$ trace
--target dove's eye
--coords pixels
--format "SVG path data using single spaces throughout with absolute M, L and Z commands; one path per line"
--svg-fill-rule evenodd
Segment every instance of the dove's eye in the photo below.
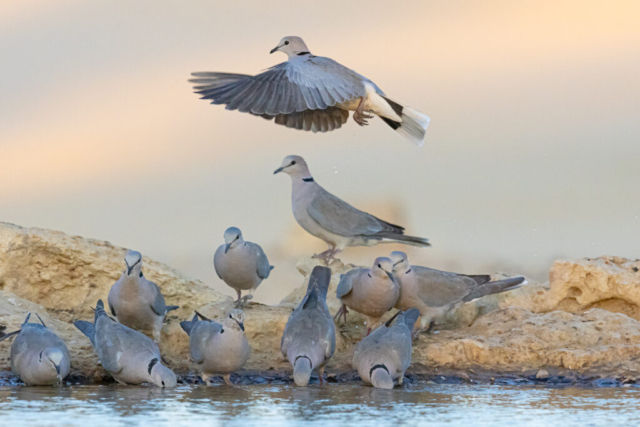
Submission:
M 296 163 L 295 159 L 294 161 L 291 162 L 291 165 L 295 165 Z
M 377 267 L 382 269 L 380 262 L 378 265 L 379 266 Z
M 289 41 L 285 41 L 284 44 L 287 45 L 289 44 Z
M 139 277 L 143 277 L 143 273 L 141 272 L 140 271 Z

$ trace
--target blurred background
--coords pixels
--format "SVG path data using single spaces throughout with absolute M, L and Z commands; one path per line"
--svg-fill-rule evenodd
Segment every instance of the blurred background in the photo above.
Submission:
M 239 226 L 247 239 L 261 244 L 276 268 L 256 293 L 254 301 L 276 303 L 302 282 L 294 267 L 298 259 L 325 250 L 325 244 L 303 232 L 291 214 L 289 177 L 271 174 L 288 154 L 305 156 L 317 182 L 341 198 L 384 219 L 405 225 L 409 234 L 430 238 L 433 248 L 409 250 L 412 263 L 467 273 L 510 272 L 545 280 L 552 260 L 608 254 L 636 258 L 640 252 L 640 1 L 401 1 L 246 2 L 141 0 L 69 1 L 2 1 L 0 13 L 0 221 L 59 230 L 132 248 L 205 281 L 228 295 L 234 295 L 215 275 L 211 259 L 227 226 Z M 396 135 L 379 118 L 363 129 L 350 120 L 342 129 L 325 135 L 300 132 L 199 100 L 187 82 L 192 71 L 223 71 L 253 74 L 287 59 L 285 55 L 268 53 L 286 35 L 301 35 L 314 55 L 328 56 L 372 79 L 391 97 L 432 117 L 424 147 L 417 149 Z M 365 264 L 400 247 L 349 248 L 339 256 L 343 261 Z

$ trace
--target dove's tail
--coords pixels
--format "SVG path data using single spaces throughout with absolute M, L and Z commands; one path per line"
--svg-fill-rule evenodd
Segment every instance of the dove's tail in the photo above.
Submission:
M 197 322 L 199 321 L 198 314 L 195 314 L 192 320 L 190 321 L 188 320 L 180 322 L 180 326 L 190 337 L 191 331 Z
M 387 233 L 381 232 L 375 235 L 383 239 L 381 243 L 402 243 L 414 246 L 423 247 L 430 247 L 431 245 L 426 237 L 424 238 L 394 233 Z
M 74 326 L 78 329 L 86 336 L 89 338 L 93 346 L 95 347 L 95 325 L 92 323 L 86 321 L 82 321 L 78 320 L 74 322 L 73 321 Z
M 482 297 L 488 295 L 504 292 L 515 289 L 527 283 L 524 277 L 513 277 L 497 281 L 486 283 L 480 286 L 467 295 L 463 300 L 465 302 L 471 301 Z
M 397 115 L 403 119 L 399 122 L 385 117 L 380 116 L 382 120 L 386 123 L 400 135 L 416 146 L 423 146 L 426 130 L 430 122 L 430 117 L 408 107 L 401 105 L 390 99 L 383 97 L 383 98 L 392 108 Z

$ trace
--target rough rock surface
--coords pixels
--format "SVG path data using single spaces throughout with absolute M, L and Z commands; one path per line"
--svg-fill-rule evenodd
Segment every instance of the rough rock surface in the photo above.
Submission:
M 596 377 L 605 376 L 635 380 L 640 368 L 640 262 L 613 257 L 556 262 L 550 271 L 550 282 L 543 284 L 532 282 L 514 291 L 486 297 L 463 306 L 449 314 L 432 335 L 422 334 L 414 343 L 413 362 L 409 374 L 430 376 L 436 380 L 450 374 L 460 381 L 482 380 L 498 375 L 508 375 L 542 381 L 571 376 Z M 106 377 L 87 339 L 70 324 L 73 319 L 92 319 L 91 307 L 99 297 L 105 299 L 110 287 L 121 274 L 125 250 L 107 242 L 70 236 L 59 232 L 0 223 L 0 324 L 10 331 L 18 328 L 29 311 L 39 313 L 47 324 L 66 341 L 72 356 L 72 375 L 98 380 Z M 169 365 L 188 380 L 193 367 L 189 365 L 188 338 L 179 326 L 179 321 L 191 316 L 194 309 L 213 318 L 221 318 L 232 307 L 233 301 L 199 281 L 191 279 L 161 263 L 145 258 L 144 274 L 160 286 L 169 304 L 181 305 L 180 309 L 171 313 L 163 331 L 161 350 Z M 250 303 L 245 309 L 246 334 L 253 351 L 244 371 L 257 375 L 283 377 L 291 368 L 280 353 L 280 338 L 289 315 L 302 298 L 311 270 L 320 262 L 306 257 L 297 266 L 305 281 L 276 307 Z M 330 378 L 353 378 L 350 363 L 354 347 L 366 330 L 363 317 L 352 311 L 346 325 L 339 324 L 336 354 L 326 368 Z M 341 275 L 355 266 L 337 262 L 331 265 L 333 273 L 328 300 L 330 311 L 335 314 L 340 305 L 334 294 Z M 9 341 L 0 344 L 0 370 L 9 370 Z

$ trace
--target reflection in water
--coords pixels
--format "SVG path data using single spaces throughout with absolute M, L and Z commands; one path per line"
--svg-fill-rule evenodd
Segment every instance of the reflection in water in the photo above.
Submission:
M 38 387 L 0 388 L 0 425 L 81 425 L 95 427 L 110 425 L 184 425 L 204 422 L 208 425 L 296 425 L 303 421 L 310 425 L 342 422 L 375 425 L 382 423 L 445 425 L 453 426 L 466 425 L 525 425 L 587 425 L 636 424 L 640 417 L 640 390 L 629 388 L 560 388 L 419 384 L 407 384 L 403 389 L 381 390 L 355 385 L 334 385 L 299 388 L 293 386 L 271 385 L 228 387 L 181 386 L 172 390 L 141 386 L 125 387 L 113 385 L 106 386 Z

